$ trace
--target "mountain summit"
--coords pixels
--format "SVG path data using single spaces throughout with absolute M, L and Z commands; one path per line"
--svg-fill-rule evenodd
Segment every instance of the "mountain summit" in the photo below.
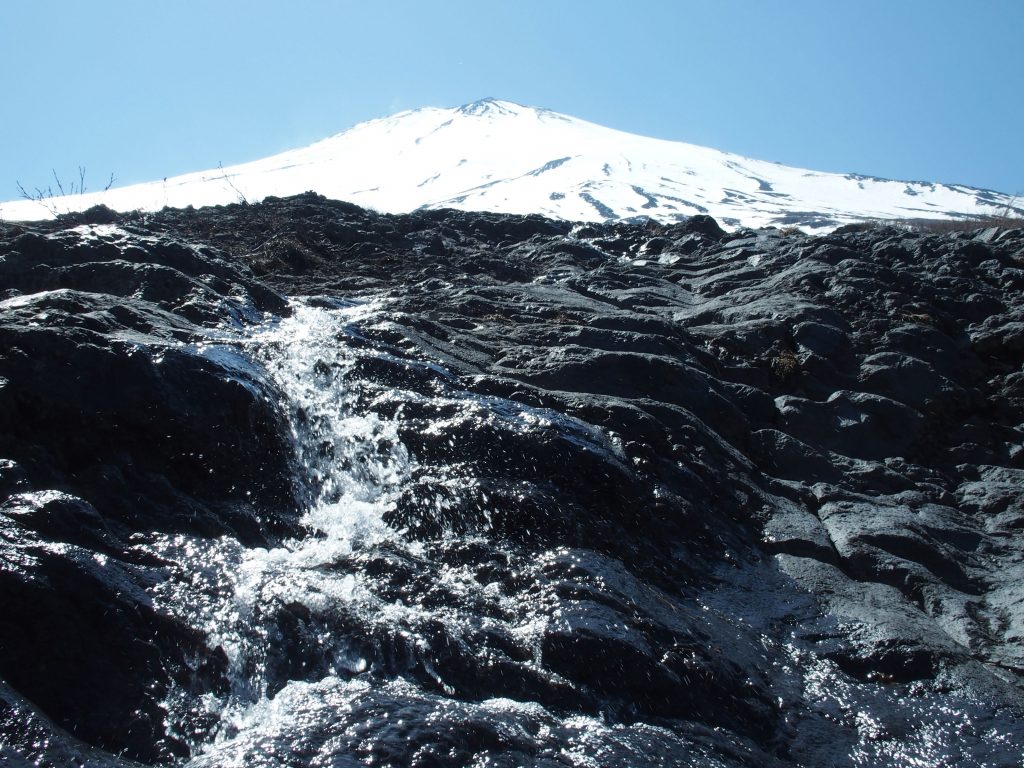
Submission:
M 644 216 L 663 222 L 679 221 L 697 214 L 710 214 L 728 226 L 795 226 L 822 231 L 850 221 L 875 218 L 956 218 L 1003 213 L 1013 201 L 1005 194 L 958 185 L 887 180 L 856 174 L 824 173 L 776 164 L 686 143 L 648 138 L 611 129 L 555 112 L 490 98 L 455 108 L 422 108 L 366 122 L 309 146 L 250 162 L 92 194 L 2 204 L 0 216 L 11 219 L 36 219 L 101 203 L 118 210 L 214 205 L 310 191 L 389 213 L 439 208 L 516 213 L 537 213 L 557 219 L 593 221 L 628 220 Z

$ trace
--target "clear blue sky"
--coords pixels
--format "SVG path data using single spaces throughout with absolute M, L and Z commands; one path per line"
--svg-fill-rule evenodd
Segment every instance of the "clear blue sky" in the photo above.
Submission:
M 962 183 L 1012 193 L 1024 191 L 1024 0 L 660 0 L 358 0 L 93 0 L 0 0 L 0 200 L 17 197 L 16 179 L 31 187 L 48 183 L 52 167 L 67 179 L 83 164 L 92 189 L 114 171 L 120 185 L 254 159 L 332 135 L 364 120 L 419 106 L 456 106 L 488 95 L 549 108 L 626 131 L 701 144 L 771 161 L 823 170 L 856 172 L 903 179 Z

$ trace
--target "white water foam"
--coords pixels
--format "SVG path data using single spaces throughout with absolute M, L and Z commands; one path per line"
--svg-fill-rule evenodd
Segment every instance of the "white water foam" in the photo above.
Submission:
M 261 606 L 297 603 L 319 613 L 340 605 L 355 605 L 371 599 L 357 574 L 325 574 L 323 570 L 357 550 L 401 541 L 401 534 L 383 521 L 413 469 L 413 461 L 399 439 L 396 424 L 360 406 L 361 393 L 351 373 L 357 359 L 342 339 L 352 325 L 372 315 L 374 306 L 364 305 L 327 309 L 296 304 L 290 317 L 262 328 L 245 344 L 246 352 L 263 365 L 286 400 L 282 403 L 295 450 L 294 467 L 298 495 L 306 507 L 301 522 L 311 533 L 272 549 L 252 548 L 244 552 L 234 577 L 235 606 L 249 630 L 260 625 Z M 252 643 L 229 644 L 225 646 L 236 682 L 240 682 L 243 708 L 268 696 L 264 679 L 251 680 L 252 660 L 244 657 Z M 324 637 L 325 645 L 339 646 L 334 660 L 338 671 L 358 672 L 365 668 L 365 660 L 345 654 L 343 646 Z
M 195 350 L 226 368 L 251 369 L 255 361 L 283 397 L 278 405 L 292 435 L 295 494 L 305 510 L 300 522 L 309 533 L 270 549 L 245 547 L 230 537 L 213 540 L 184 536 L 166 537 L 158 546 L 175 566 L 160 595 L 169 609 L 204 629 L 210 649 L 220 648 L 227 657 L 230 692 L 227 696 L 206 694 L 200 704 L 206 715 L 221 723 L 215 730 L 219 741 L 245 728 L 251 709 L 269 698 L 266 666 L 275 641 L 274 612 L 284 605 L 301 605 L 318 614 L 346 608 L 360 613 L 373 598 L 357 573 L 331 573 L 331 567 L 357 550 L 390 544 L 411 552 L 417 548 L 384 521 L 415 464 L 399 438 L 396 423 L 378 415 L 364 406 L 357 378 L 350 376 L 358 357 L 346 340 L 355 324 L 371 316 L 378 308 L 368 304 L 326 308 L 294 303 L 291 316 L 259 327 L 256 332 L 240 339 L 236 329 L 227 330 Z M 367 662 L 348 650 L 343 639 L 324 636 L 321 644 L 333 657 L 332 673 L 346 675 L 364 671 Z M 166 703 L 170 722 L 194 718 L 197 705 L 183 692 L 174 690 Z M 172 731 L 195 749 L 202 749 L 209 736 L 173 726 Z

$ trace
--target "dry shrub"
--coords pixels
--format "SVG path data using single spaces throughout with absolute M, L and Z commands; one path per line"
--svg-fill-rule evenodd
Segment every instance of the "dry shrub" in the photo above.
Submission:
M 772 370 L 776 377 L 782 380 L 787 380 L 793 378 L 798 374 L 800 366 L 799 361 L 795 353 L 790 350 L 783 350 L 773 359 L 771 364 Z

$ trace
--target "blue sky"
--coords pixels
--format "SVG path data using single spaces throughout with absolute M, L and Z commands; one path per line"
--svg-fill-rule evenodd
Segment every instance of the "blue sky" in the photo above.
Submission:
M 5 74 L 0 103 L 0 200 L 17 197 L 16 179 L 30 188 L 49 183 L 51 168 L 67 180 L 83 165 L 93 190 L 113 172 L 121 185 L 249 160 L 315 141 L 372 118 L 419 106 L 456 106 L 488 95 L 549 108 L 626 131 L 701 144 L 765 160 L 829 171 L 857 172 L 893 178 L 961 183 L 1011 193 L 1024 192 L 1024 0 L 856 0 L 705 0 L 548 0 L 540 1 L 320 0 L 178 0 L 171 2 L 112 0 L 4 0 L 0 6 L 0 65 Z

